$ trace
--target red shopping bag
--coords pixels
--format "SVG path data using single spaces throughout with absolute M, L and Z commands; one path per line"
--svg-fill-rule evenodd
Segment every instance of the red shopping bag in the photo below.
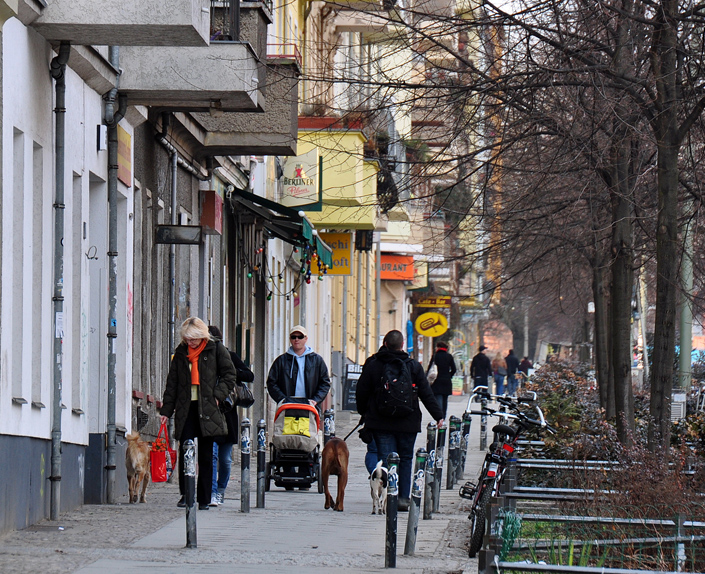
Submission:
M 152 444 L 150 454 L 151 474 L 152 482 L 166 482 L 170 477 L 176 462 L 176 451 L 168 448 L 166 424 L 161 424 L 157 437 Z

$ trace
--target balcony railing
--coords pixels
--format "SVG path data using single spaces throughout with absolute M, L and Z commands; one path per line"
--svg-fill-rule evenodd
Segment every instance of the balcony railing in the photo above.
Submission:
M 298 63 L 299 67 L 303 66 L 301 53 L 298 48 L 297 44 L 291 43 L 284 43 L 280 44 L 267 44 L 267 59 L 287 59 L 294 60 Z
M 240 34 L 240 0 L 211 0 L 211 5 L 210 12 L 211 20 L 210 39 L 212 42 L 223 41 L 238 41 Z

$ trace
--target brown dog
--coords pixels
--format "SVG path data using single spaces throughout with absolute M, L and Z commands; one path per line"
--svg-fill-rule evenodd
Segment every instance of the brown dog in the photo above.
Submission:
M 325 509 L 332 508 L 336 511 L 344 511 L 344 492 L 348 479 L 348 469 L 349 451 L 345 441 L 339 438 L 333 437 L 326 444 L 322 452 L 321 469 L 321 479 L 323 483 L 325 495 Z M 329 475 L 335 475 L 338 477 L 337 486 L 337 499 L 333 502 L 328 486 Z
M 130 503 L 136 503 L 138 499 L 138 493 L 141 483 L 141 492 L 139 496 L 139 500 L 142 504 L 146 502 L 146 492 L 147 486 L 150 480 L 150 448 L 149 444 L 141 440 L 139 433 L 134 431 L 125 436 L 128 442 L 125 459 L 129 489 L 129 499 Z

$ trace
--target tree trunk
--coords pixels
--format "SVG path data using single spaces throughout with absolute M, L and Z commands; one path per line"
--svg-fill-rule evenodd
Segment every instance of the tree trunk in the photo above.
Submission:
M 612 207 L 612 240 L 611 244 L 612 266 L 612 279 L 610 296 L 611 310 L 611 327 L 610 340 L 612 353 L 611 362 L 614 379 L 614 395 L 618 439 L 625 445 L 631 444 L 634 427 L 634 419 L 631 377 L 631 297 L 633 286 L 632 192 L 629 175 L 629 161 L 630 149 L 629 140 L 620 128 L 616 133 L 612 158 L 614 170 L 613 184 L 610 190 Z
M 658 151 L 657 174 L 658 204 L 656 253 L 657 269 L 655 328 L 650 407 L 652 422 L 649 429 L 649 446 L 651 450 L 667 449 L 670 441 L 670 414 L 674 372 L 676 303 L 678 284 L 678 257 L 677 234 L 678 199 L 678 155 L 680 143 L 678 139 L 676 72 L 677 68 L 676 50 L 677 0 L 662 0 L 652 46 L 652 67 L 655 75 L 659 110 L 653 122 Z
M 593 268 L 593 280 L 592 284 L 593 296 L 595 304 L 594 327 L 595 364 L 600 401 L 600 405 L 605 411 L 606 419 L 613 418 L 615 413 L 613 396 L 614 396 L 613 388 L 610 383 L 611 377 L 608 328 L 608 305 L 605 284 L 605 268 L 596 262 Z

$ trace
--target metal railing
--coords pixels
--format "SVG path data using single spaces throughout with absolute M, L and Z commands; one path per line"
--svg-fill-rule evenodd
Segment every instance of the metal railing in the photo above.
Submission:
M 299 67 L 303 67 L 302 55 L 296 43 L 275 43 L 271 44 L 267 43 L 267 59 L 287 59 L 294 60 L 298 63 Z
M 240 0 L 211 0 L 210 16 L 211 21 L 210 28 L 210 39 L 212 42 L 225 41 L 238 41 L 240 34 Z

